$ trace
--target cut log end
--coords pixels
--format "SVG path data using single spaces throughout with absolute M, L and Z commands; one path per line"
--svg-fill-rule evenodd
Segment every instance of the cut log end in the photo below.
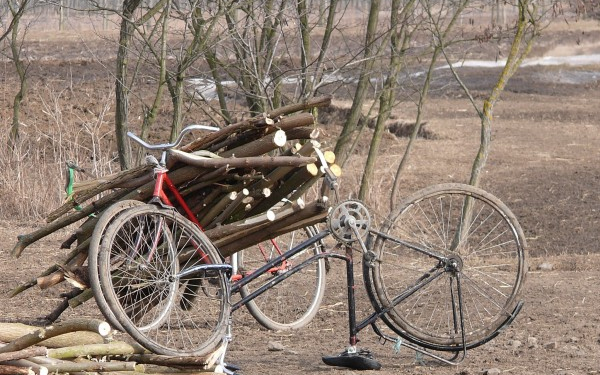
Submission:
M 334 152 L 330 151 L 326 151 L 322 154 L 324 154 L 324 157 L 327 162 L 327 163 L 332 164 L 335 162 L 335 157 L 336 157 Z
M 103 337 L 108 337 L 112 330 L 110 325 L 106 322 L 103 322 L 98 325 L 98 333 Z
M 331 164 L 329 168 L 336 177 L 340 177 L 342 174 L 342 170 L 340 166 L 336 164 Z
M 287 137 L 285 132 L 281 130 L 279 130 L 275 132 L 273 136 L 273 143 L 279 147 L 283 147 L 287 141 Z
M 319 170 L 316 164 L 312 163 L 306 166 L 306 168 L 310 175 L 315 176 L 317 176 L 319 172 Z

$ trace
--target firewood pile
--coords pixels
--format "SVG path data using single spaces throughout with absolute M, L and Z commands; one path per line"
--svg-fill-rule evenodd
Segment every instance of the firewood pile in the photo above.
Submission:
M 169 177 L 177 187 L 208 236 L 225 257 L 263 241 L 294 230 L 323 221 L 327 214 L 327 203 L 320 199 L 303 199 L 307 190 L 319 180 L 322 174 L 321 162 L 327 162 L 334 173 L 340 174 L 333 153 L 323 152 L 324 157 L 316 157 L 320 132 L 309 110 L 329 105 L 330 98 L 324 97 L 279 108 L 268 113 L 227 126 L 213 133 L 207 133 L 171 152 L 168 159 Z M 64 281 L 75 281 L 78 275 L 85 276 L 89 243 L 95 225 L 103 210 L 121 200 L 135 200 L 147 202 L 152 195 L 154 186 L 153 165 L 143 165 L 107 177 L 76 183 L 72 194 L 64 204 L 49 215 L 47 224 L 34 232 L 20 236 L 12 251 L 12 256 L 19 257 L 27 246 L 55 231 L 75 223 L 82 222 L 74 233 L 62 243 L 61 248 L 70 250 L 61 262 L 40 270 L 40 274 L 11 292 L 11 297 L 35 286 L 45 289 Z M 84 281 L 79 291 L 65 296 L 65 301 L 45 320 L 50 324 L 68 307 L 78 306 L 92 296 Z M 191 158 L 191 153 L 203 158 Z
M 74 319 L 44 328 L 34 327 L 16 323 L 0 323 L 0 375 L 8 374 L 12 375 L 25 374 L 45 375 L 50 374 L 138 374 L 143 373 L 150 374 L 211 372 L 222 373 L 218 361 L 223 348 L 219 348 L 213 353 L 205 357 L 171 357 L 152 354 L 139 345 L 117 340 L 114 336 L 114 332 L 107 323 L 93 319 Z

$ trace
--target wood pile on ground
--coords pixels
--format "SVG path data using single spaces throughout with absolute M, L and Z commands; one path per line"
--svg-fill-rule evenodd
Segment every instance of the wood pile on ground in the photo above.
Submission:
M 320 131 L 310 111 L 330 104 L 330 98 L 323 97 L 279 108 L 268 113 L 226 126 L 213 133 L 204 133 L 198 138 L 170 152 L 168 165 L 170 178 L 178 189 L 205 231 L 224 257 L 268 239 L 325 220 L 328 207 L 322 200 L 306 201 L 303 196 L 322 176 L 321 162 L 324 158 L 334 172 L 339 173 L 339 168 L 333 164 L 336 156 L 326 151 L 323 159 L 316 156 Z M 99 179 L 77 183 L 67 202 L 49 215 L 48 224 L 31 233 L 20 236 L 12 251 L 12 256 L 19 257 L 27 246 L 44 237 L 71 224 L 83 222 L 60 247 L 71 251 L 60 262 L 39 270 L 41 274 L 10 292 L 14 296 L 32 287 L 49 288 L 85 269 L 89 244 L 95 225 L 103 210 L 118 201 L 133 200 L 147 202 L 152 195 L 154 186 L 153 165 L 143 165 Z M 75 307 L 92 297 L 88 287 L 85 294 L 80 290 L 64 295 L 65 301 L 44 319 L 43 323 L 53 322 L 68 306 Z M 203 158 L 190 158 L 191 153 Z
M 218 349 L 212 354 L 205 357 L 171 357 L 152 354 L 140 346 L 117 340 L 113 337 L 114 333 L 108 324 L 99 320 L 89 319 L 74 319 L 44 328 L 34 327 L 16 323 L 0 323 L 0 375 L 17 375 L 21 374 L 32 375 L 63 374 L 110 374 L 114 375 L 139 374 L 165 374 L 169 373 L 188 374 L 203 372 L 220 372 L 218 360 L 222 350 Z

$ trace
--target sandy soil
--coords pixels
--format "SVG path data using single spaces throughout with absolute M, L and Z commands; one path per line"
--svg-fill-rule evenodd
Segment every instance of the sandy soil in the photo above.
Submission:
M 493 145 L 481 186 L 497 196 L 513 210 L 523 227 L 529 246 L 529 272 L 522 297 L 527 303 L 513 324 L 495 340 L 468 353 L 467 357 L 459 366 L 446 366 L 426 358 L 420 362 L 413 352 L 405 348 L 397 355 L 390 344 L 380 345 L 370 328 L 361 333 L 361 346 L 370 349 L 384 367 L 377 374 L 445 374 L 470 375 L 487 373 L 518 374 L 600 374 L 600 296 L 598 292 L 600 257 L 598 234 L 600 226 L 600 119 L 600 67 L 538 67 L 522 68 L 510 83 L 494 111 Z M 263 329 L 244 311 L 238 311 L 234 317 L 234 338 L 227 359 L 243 368 L 243 374 L 352 374 L 357 372 L 325 366 L 319 357 L 342 352 L 347 342 L 347 317 L 342 263 L 333 262 L 324 303 L 315 320 L 306 328 L 293 332 L 270 332 Z M 436 138 L 419 142 L 403 181 L 401 192 L 403 196 L 434 183 L 466 181 L 478 145 L 479 127 L 475 113 L 458 88 L 442 84 L 446 73 L 441 72 L 437 80 L 439 84 L 428 105 L 427 128 Z M 39 264 L 51 264 L 61 258 L 57 249 L 68 233 L 64 232 L 43 240 L 29 248 L 22 259 L 12 260 L 8 254 L 16 235 L 29 232 L 35 227 L 30 224 L 4 220 L 0 222 L 1 266 L 0 284 L 5 291 L 34 276 Z M 3 318 L 34 318 L 45 314 L 59 302 L 59 289 L 46 291 L 30 291 L 9 301 L 4 292 L 0 297 Z M 599 32 L 596 26 L 587 34 L 568 31 L 560 35 L 564 42 L 560 47 L 543 39 L 536 53 L 540 56 L 549 51 L 576 52 L 582 43 L 586 53 L 599 53 L 600 49 L 593 39 Z M 388 135 L 380 161 L 378 175 L 382 181 L 388 180 L 407 141 Z M 487 89 L 498 71 L 494 69 L 465 69 L 462 73 L 479 94 Z M 84 59 L 78 63 L 69 65 L 69 69 L 92 83 L 104 74 L 94 69 L 94 63 Z M 63 318 L 84 314 L 98 316 L 92 304 L 86 309 L 68 311 Z M 351 160 L 347 168 L 356 170 L 365 152 L 365 146 Z M 359 294 L 359 316 L 368 314 L 368 305 L 363 294 Z M 55 60 L 42 66 L 51 77 L 53 69 L 62 69 Z M 372 196 L 384 195 L 387 184 L 375 187 Z M 270 352 L 269 343 L 281 343 L 283 350 Z M 343 180 L 347 184 L 356 184 L 356 177 L 349 175 Z M 398 120 L 413 118 L 410 113 L 397 113 Z M 328 124 L 328 131 L 333 134 L 340 129 Z M 335 101 L 334 106 L 345 106 L 344 101 Z M 541 263 L 552 265 L 540 270 Z M 580 77 L 574 81 L 567 78 Z

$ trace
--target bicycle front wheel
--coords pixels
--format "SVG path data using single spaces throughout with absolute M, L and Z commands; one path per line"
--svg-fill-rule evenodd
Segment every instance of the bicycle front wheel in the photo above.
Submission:
M 94 227 L 89 246 L 88 255 L 88 264 L 90 284 L 97 305 L 109 324 L 116 329 L 123 330 L 123 329 L 110 308 L 107 303 L 103 293 L 100 287 L 100 282 L 98 270 L 98 259 L 100 244 L 105 236 L 107 227 L 119 215 L 127 209 L 144 205 L 143 202 L 136 200 L 122 200 L 113 204 L 103 211 Z
M 372 269 L 372 278 L 380 307 L 392 309 L 383 319 L 399 334 L 430 349 L 454 351 L 477 346 L 494 336 L 505 323 L 512 318 L 526 273 L 525 242 L 522 230 L 514 215 L 499 199 L 480 189 L 463 184 L 443 184 L 424 189 L 405 200 L 388 218 L 382 229 L 383 233 L 401 240 L 402 244 L 381 236 L 376 237 L 373 248 L 377 257 Z M 393 300 L 408 288 L 434 274 L 440 275 L 399 302 Z M 430 255 L 435 254 L 451 260 L 452 267 Z M 425 250 L 420 252 L 408 246 Z
M 228 276 L 222 271 L 216 269 L 197 267 L 201 265 L 217 265 L 222 263 L 219 254 L 207 237 L 193 224 L 172 209 L 161 209 L 152 205 L 130 208 L 116 217 L 106 230 L 105 237 L 101 244 L 98 259 L 98 271 L 101 290 L 111 311 L 126 332 L 142 345 L 154 353 L 175 356 L 203 356 L 214 350 L 224 336 L 229 315 Z M 193 266 L 196 271 L 185 275 Z
M 267 329 L 274 330 L 285 330 L 298 329 L 307 325 L 318 312 L 325 291 L 326 277 L 326 259 L 321 259 L 314 262 L 247 303 L 246 307 L 254 318 Z M 272 240 L 262 242 L 255 247 L 243 250 L 237 253 L 240 273 L 251 273 L 274 258 L 318 233 L 318 229 L 314 225 L 282 235 Z M 275 266 L 260 277 L 240 289 L 241 296 L 246 297 L 259 286 L 280 275 L 290 271 L 294 267 L 311 257 L 324 251 L 324 246 L 322 242 L 318 242 L 294 256 Z

